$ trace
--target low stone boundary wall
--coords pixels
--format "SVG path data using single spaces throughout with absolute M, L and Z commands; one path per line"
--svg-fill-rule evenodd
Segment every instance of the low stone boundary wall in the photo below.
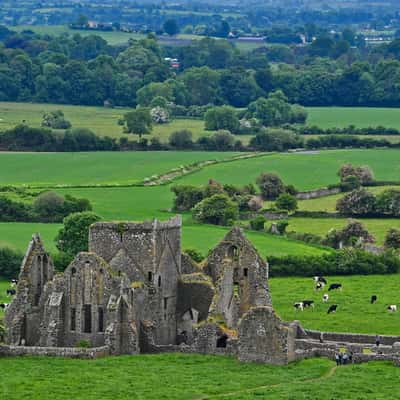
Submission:
M 70 347 L 66 348 L 52 347 L 16 346 L 0 345 L 0 356 L 47 356 L 61 357 L 72 358 L 93 359 L 110 355 L 110 350 L 108 346 L 99 347 L 95 348 L 76 348 Z
M 318 198 L 337 194 L 341 192 L 340 188 L 330 188 L 332 189 L 326 188 L 320 188 L 322 189 L 311 190 L 313 191 L 300 192 L 296 194 L 296 198 L 299 200 L 306 200 Z
M 323 332 L 323 337 L 325 341 L 342 342 L 348 343 L 369 344 L 375 344 L 375 336 L 373 335 L 350 333 L 348 333 Z M 386 336 L 380 335 L 381 341 L 379 342 L 383 345 L 391 346 L 396 342 L 400 342 L 400 336 Z M 310 338 L 315 340 L 319 340 L 321 332 L 313 330 L 304 330 L 307 336 L 301 338 Z

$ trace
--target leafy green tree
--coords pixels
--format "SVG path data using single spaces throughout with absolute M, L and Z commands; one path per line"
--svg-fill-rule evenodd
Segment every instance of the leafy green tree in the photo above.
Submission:
M 47 191 L 40 194 L 35 200 L 33 204 L 34 211 L 42 218 L 49 218 L 57 220 L 59 218 L 63 216 L 64 212 L 64 205 L 65 201 L 63 196 L 62 196 L 57 193 L 51 191 Z
M 152 119 L 149 108 L 139 107 L 134 110 L 125 114 L 124 118 L 126 125 L 126 129 L 127 133 L 138 134 L 140 139 L 144 134 L 149 134 L 152 130 Z
M 278 209 L 285 210 L 290 212 L 296 210 L 298 206 L 296 197 L 288 193 L 283 193 L 281 194 L 280 194 L 275 203 L 275 204 Z
M 217 194 L 210 197 L 206 198 L 196 205 L 193 210 L 193 216 L 196 220 L 204 223 L 208 223 L 218 225 L 232 225 L 238 217 L 238 205 L 230 199 L 227 195 L 223 194 Z
M 257 231 L 261 231 L 264 230 L 266 220 L 264 216 L 259 216 L 251 220 L 250 221 L 250 228 Z
M 236 111 L 232 108 L 228 106 L 212 107 L 207 111 L 204 118 L 205 120 L 205 126 L 206 130 L 227 130 L 231 132 L 236 132 L 239 127 L 239 120 L 237 116 Z
M 175 194 L 173 209 L 176 211 L 189 211 L 204 198 L 204 193 L 203 189 L 192 185 L 175 185 L 171 187 L 171 191 Z
M 193 68 L 186 70 L 182 77 L 184 83 L 187 90 L 190 104 L 195 105 L 204 105 L 216 103 L 219 84 L 219 73 L 207 67 L 202 67 L 200 68 Z
M 63 111 L 59 110 L 55 110 L 55 111 L 48 112 L 43 115 L 42 120 L 41 126 L 47 127 L 55 129 L 68 129 L 71 127 L 71 123 L 67 120 L 65 118 Z
M 169 19 L 165 21 L 163 25 L 163 29 L 168 35 L 173 36 L 179 33 L 179 27 L 177 21 L 174 19 Z
M 88 251 L 88 245 L 89 227 L 94 223 L 100 221 L 100 217 L 94 213 L 87 211 L 88 212 L 74 213 L 63 219 L 63 226 L 59 231 L 55 239 L 56 245 L 59 250 L 73 257 L 80 252 L 84 251 Z
M 171 134 L 169 138 L 169 144 L 173 147 L 177 148 L 178 149 L 188 149 L 192 147 L 193 147 L 193 145 L 192 136 L 193 136 L 191 131 L 186 129 L 176 131 Z
M 283 182 L 280 177 L 276 174 L 272 173 L 263 173 L 257 178 L 256 182 L 260 190 L 262 197 L 266 200 L 275 200 L 281 194 L 285 191 L 285 188 Z
M 5 279 L 17 278 L 19 273 L 23 257 L 23 254 L 18 251 L 5 247 L 0 247 L 0 276 Z

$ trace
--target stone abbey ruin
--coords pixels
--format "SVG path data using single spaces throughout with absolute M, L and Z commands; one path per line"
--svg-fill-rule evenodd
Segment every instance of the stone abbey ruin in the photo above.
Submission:
M 157 220 L 140 223 L 96 223 L 90 227 L 89 252 L 80 252 L 63 273 L 55 273 L 52 261 L 38 234 L 33 236 L 22 264 L 15 298 L 6 313 L 7 345 L 0 346 L 0 355 L 40 354 L 79 357 L 178 351 L 208 354 L 234 354 L 239 360 L 283 364 L 305 357 L 322 356 L 333 357 L 338 348 L 345 345 L 353 354 L 356 362 L 372 359 L 388 359 L 397 361 L 400 354 L 400 338 L 385 336 L 379 354 L 371 352 L 365 355 L 364 348 L 373 349 L 374 338 L 368 335 L 325 333 L 306 330 L 296 321 L 289 323 L 283 322 L 273 310 L 268 283 L 268 265 L 261 257 L 240 228 L 234 227 L 210 254 L 200 267 L 181 251 L 181 217 L 174 217 L 164 223 Z

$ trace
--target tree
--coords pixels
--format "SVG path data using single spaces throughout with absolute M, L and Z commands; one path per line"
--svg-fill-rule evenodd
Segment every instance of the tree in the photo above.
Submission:
M 357 167 L 352 165 L 353 164 L 345 164 L 339 169 L 338 174 L 341 179 L 341 181 L 343 181 L 349 176 L 356 176 L 359 180 L 361 184 L 365 184 L 372 183 L 374 180 L 374 176 L 372 170 L 367 166 L 361 166 Z
M 73 257 L 80 252 L 84 251 L 88 251 L 88 244 L 89 228 L 93 223 L 98 222 L 101 218 L 93 212 L 86 211 L 88 212 L 74 213 L 64 218 L 63 222 L 63 226 L 59 231 L 55 239 L 56 245 L 59 250 Z
M 261 231 L 265 229 L 264 228 L 266 220 L 264 216 L 259 216 L 251 220 L 250 221 L 250 228 L 257 231 Z
M 385 248 L 394 249 L 400 249 L 400 230 L 398 229 L 392 228 L 386 233 L 384 244 Z
M 192 134 L 193 133 L 189 130 L 185 129 L 182 130 L 173 132 L 170 136 L 169 139 L 169 144 L 173 147 L 177 148 L 178 149 L 188 149 L 192 147 L 193 147 Z
M 208 110 L 205 115 L 205 130 L 227 130 L 233 133 L 237 131 L 239 127 L 239 120 L 234 109 L 228 106 L 223 106 L 219 107 L 214 107 Z
M 59 110 L 54 111 L 48 112 L 43 115 L 42 120 L 41 126 L 56 129 L 67 129 L 71 128 L 71 123 L 67 120 L 65 118 L 63 111 Z
M 173 209 L 176 211 L 189 211 L 201 201 L 202 201 L 204 197 L 204 193 L 203 189 L 195 186 L 189 185 L 175 185 L 171 187 L 171 191 L 175 194 L 174 204 Z
M 196 205 L 193 210 L 193 216 L 196 220 L 204 223 L 208 223 L 218 225 L 232 225 L 238 217 L 238 205 L 230 199 L 227 195 L 223 194 L 217 194 L 210 197 L 206 198 Z
M 124 118 L 126 125 L 126 129 L 127 133 L 138 134 L 140 139 L 144 134 L 149 134 L 152 130 L 152 118 L 150 112 L 148 108 L 139 107 L 134 110 L 125 114 Z
M 294 211 L 296 210 L 298 206 L 296 197 L 288 193 L 283 193 L 281 194 L 280 194 L 275 203 L 275 204 L 278 209 L 289 211 Z
M 276 174 L 272 173 L 262 173 L 257 179 L 257 184 L 261 192 L 262 197 L 266 200 L 275 200 L 280 194 L 284 192 L 285 188 L 283 182 L 280 177 Z
M 229 34 L 231 32 L 231 28 L 229 24 L 226 20 L 222 20 L 216 32 L 216 36 L 226 38 Z
M 46 191 L 48 192 L 41 193 L 35 200 L 33 204 L 34 211 L 42 218 L 56 221 L 58 219 L 64 214 L 64 205 L 65 201 L 63 196 L 51 191 Z
M 169 19 L 164 22 L 163 27 L 164 33 L 165 31 L 168 35 L 173 36 L 179 33 L 179 27 L 177 21 L 174 19 Z
M 5 279 L 17 278 L 23 258 L 23 254 L 12 249 L 5 247 L 0 247 L 0 276 Z
M 336 210 L 340 212 L 347 215 L 369 215 L 374 213 L 376 209 L 376 199 L 374 195 L 363 188 L 359 188 L 352 191 L 337 201 Z
M 393 216 L 398 217 L 400 216 L 400 190 L 390 189 L 380 193 L 377 197 L 377 201 L 376 208 L 379 213 Z

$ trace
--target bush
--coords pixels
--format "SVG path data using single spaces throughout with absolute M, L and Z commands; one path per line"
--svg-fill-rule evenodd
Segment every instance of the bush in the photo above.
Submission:
M 86 340 L 81 340 L 77 342 L 75 347 L 80 348 L 90 348 L 91 346 L 90 342 Z
M 238 217 L 238 205 L 230 199 L 227 195 L 223 194 L 216 194 L 209 198 L 204 199 L 194 207 L 193 212 L 193 216 L 196 220 L 204 223 L 208 223 L 216 225 L 232 225 Z
M 298 205 L 296 197 L 295 197 L 288 193 L 284 193 L 280 194 L 275 203 L 276 207 L 281 210 L 289 211 L 294 211 L 297 209 Z
M 197 250 L 197 249 L 189 248 L 182 251 L 186 254 L 194 261 L 197 263 L 198 263 L 202 262 L 205 258 L 203 254 Z
M 284 192 L 284 185 L 281 179 L 278 175 L 271 173 L 262 173 L 257 179 L 257 184 L 261 192 L 262 196 L 265 200 L 275 200 L 280 194 Z
M 283 276 L 304 276 L 327 275 L 354 275 L 358 274 L 362 275 L 377 274 L 392 274 L 400 272 L 400 259 L 394 254 L 390 252 L 383 253 L 382 255 L 376 255 L 359 250 L 353 249 L 349 249 L 344 251 L 337 251 L 320 256 L 294 256 L 278 257 L 270 256 L 268 260 L 270 268 L 270 274 L 272 277 Z
M 337 201 L 336 210 L 341 213 L 347 215 L 370 215 L 374 213 L 376 209 L 376 199 L 374 195 L 363 188 L 361 188 L 352 191 Z
M 381 214 L 388 215 L 396 217 L 400 217 L 400 190 L 390 189 L 386 190 L 377 196 L 376 200 L 376 204 L 377 212 Z
M 227 106 L 222 106 L 220 107 L 214 107 L 208 110 L 204 116 L 205 122 L 205 130 L 227 130 L 231 132 L 237 132 L 240 124 L 235 110 L 231 107 Z
M 192 134 L 193 133 L 189 130 L 183 129 L 185 130 L 176 131 L 171 134 L 169 138 L 169 144 L 173 147 L 177 148 L 178 149 L 189 149 L 193 147 Z
M 46 220 L 52 221 L 54 222 L 63 218 L 64 216 L 64 197 L 54 192 L 48 191 L 40 194 L 35 200 L 33 204 L 33 208 L 35 212 L 41 219 Z
M 50 128 L 55 129 L 68 129 L 71 127 L 71 123 L 67 120 L 65 118 L 64 113 L 60 110 L 56 110 L 54 111 L 45 113 L 43 116 L 41 126 Z
M 189 211 L 204 198 L 204 194 L 203 189 L 195 186 L 187 185 L 176 185 L 171 187 L 171 191 L 175 194 L 174 204 L 173 207 L 174 211 Z
M 386 233 L 384 244 L 385 248 L 394 249 L 400 249 L 400 230 L 392 228 Z
M 350 176 L 354 176 L 358 178 L 359 182 L 362 184 L 366 184 L 370 183 L 374 181 L 374 176 L 372 171 L 368 166 L 364 166 L 356 167 L 351 164 L 345 164 L 339 169 L 338 174 L 343 182 L 346 178 Z
M 265 129 L 259 133 L 255 136 L 251 138 L 249 145 L 251 149 L 258 151 L 285 151 L 285 150 L 303 147 L 304 144 L 302 138 L 297 135 L 291 131 L 286 130 L 282 129 Z
M 0 247 L 0 277 L 7 279 L 17 278 L 20 271 L 21 264 L 23 259 L 23 254 L 18 251 L 5 247 Z
M 264 230 L 266 220 L 265 217 L 261 216 L 259 216 L 251 220 L 250 221 L 250 228 L 257 231 L 261 231 Z

